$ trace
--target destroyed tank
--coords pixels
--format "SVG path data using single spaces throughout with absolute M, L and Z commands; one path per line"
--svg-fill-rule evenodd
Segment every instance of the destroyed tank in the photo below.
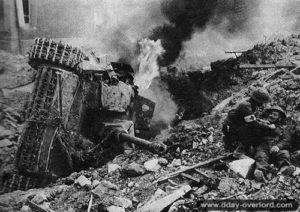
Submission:
M 144 129 L 149 128 L 151 119 L 154 111 L 155 103 L 138 95 L 138 88 L 133 84 L 134 72 L 130 65 L 118 63 L 103 64 L 93 53 L 87 54 L 82 51 L 67 44 L 44 38 L 36 38 L 29 53 L 29 64 L 37 71 L 31 101 L 26 104 L 26 111 L 24 128 L 19 138 L 17 151 L 15 159 L 15 169 L 13 173 L 5 173 L 2 182 L 2 192 L 9 192 L 15 190 L 26 190 L 31 188 L 44 186 L 60 177 L 64 177 L 75 171 L 79 171 L 92 166 L 96 167 L 102 165 L 124 151 L 131 151 L 135 145 L 159 153 L 166 151 L 166 146 L 161 143 L 153 143 L 134 136 L 135 129 Z

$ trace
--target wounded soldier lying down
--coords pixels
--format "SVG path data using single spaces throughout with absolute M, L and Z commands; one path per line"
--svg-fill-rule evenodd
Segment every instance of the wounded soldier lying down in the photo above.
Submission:
M 268 121 L 276 126 L 274 129 L 270 128 L 262 133 L 260 144 L 256 148 L 255 158 L 256 162 L 256 169 L 254 173 L 254 176 L 257 181 L 264 181 L 270 163 L 274 164 L 279 170 L 279 173 L 289 175 L 293 173 L 296 168 L 290 164 L 290 155 L 289 151 L 291 143 L 291 133 L 281 124 L 286 117 L 286 115 L 282 108 L 277 106 L 266 109 L 264 113 L 267 117 Z

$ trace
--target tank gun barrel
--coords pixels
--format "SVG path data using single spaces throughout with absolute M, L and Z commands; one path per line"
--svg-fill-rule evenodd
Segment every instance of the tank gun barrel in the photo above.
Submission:
M 118 137 L 120 142 L 127 142 L 132 143 L 145 148 L 153 151 L 157 153 L 162 153 L 166 152 L 167 148 L 167 147 L 165 144 L 161 143 L 153 143 L 144 139 L 129 135 L 130 134 L 125 133 L 121 132 Z

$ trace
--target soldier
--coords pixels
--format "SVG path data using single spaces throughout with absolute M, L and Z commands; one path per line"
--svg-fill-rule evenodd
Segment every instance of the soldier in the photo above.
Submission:
M 223 140 L 225 145 L 225 149 L 232 151 L 236 148 L 234 152 L 234 156 L 238 158 L 246 158 L 247 151 L 251 145 L 251 144 L 254 139 L 255 132 L 250 128 L 254 129 L 255 126 L 260 125 L 257 121 L 254 113 L 257 108 L 270 101 L 270 97 L 266 89 L 262 88 L 258 88 L 253 90 L 249 98 L 242 102 L 238 104 L 235 108 L 228 112 L 228 114 L 223 126 L 222 130 L 224 134 Z
M 283 122 L 286 117 L 284 110 L 278 106 L 274 106 L 265 110 L 264 114 L 267 116 L 267 120 L 272 124 L 273 124 L 277 127 L 274 129 L 269 128 L 268 130 L 264 129 L 262 133 L 261 143 L 257 146 L 256 151 L 255 157 L 256 163 L 256 169 L 254 172 L 254 178 L 258 181 L 265 181 L 265 176 L 267 171 L 269 167 L 269 162 L 273 162 L 275 166 L 279 168 L 279 173 L 288 175 L 292 173 L 296 168 L 290 164 L 290 156 L 289 151 L 291 144 L 291 140 L 292 136 L 290 132 L 287 128 L 282 125 Z

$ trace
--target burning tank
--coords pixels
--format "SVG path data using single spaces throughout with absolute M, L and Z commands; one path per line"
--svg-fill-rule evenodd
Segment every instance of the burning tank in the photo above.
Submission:
M 29 64 L 37 71 L 34 88 L 31 100 L 26 106 L 25 124 L 18 142 L 18 148 L 15 160 L 15 168 L 14 173 L 6 173 L 3 178 L 2 187 L 2 192 L 9 192 L 15 190 L 26 190 L 30 188 L 44 186 L 58 178 L 69 175 L 72 171 L 78 171 L 91 166 L 100 166 L 124 151 L 130 151 L 136 145 L 161 154 L 167 149 L 163 143 L 152 143 L 148 141 L 134 136 L 135 129 L 148 129 L 154 111 L 155 103 L 138 95 L 138 88 L 133 84 L 134 72 L 130 65 L 118 63 L 103 64 L 93 53 L 87 54 L 82 51 L 67 44 L 44 38 L 36 38 L 29 54 Z

